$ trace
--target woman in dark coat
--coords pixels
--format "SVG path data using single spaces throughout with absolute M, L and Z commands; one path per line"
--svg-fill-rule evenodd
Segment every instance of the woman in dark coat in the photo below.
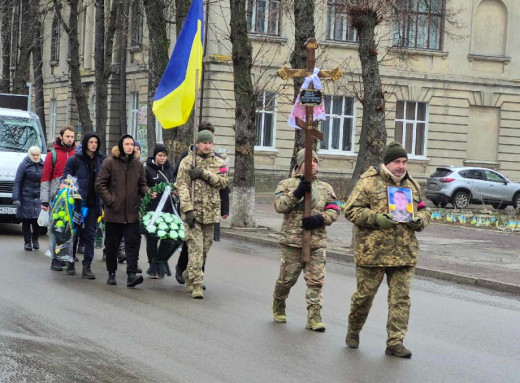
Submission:
M 26 251 L 39 250 L 39 245 L 38 239 L 40 230 L 37 220 L 41 210 L 40 191 L 40 186 L 43 169 L 43 161 L 41 157 L 41 151 L 39 147 L 34 146 L 29 149 L 27 157 L 24 158 L 18 167 L 14 183 L 12 198 L 14 203 L 17 207 L 17 218 L 21 219 L 24 238 L 24 248 Z
M 167 148 L 161 144 L 156 144 L 154 149 L 153 156 L 149 157 L 145 164 L 145 174 L 148 187 L 150 188 L 162 182 L 168 182 L 173 183 L 174 177 L 174 170 L 167 158 L 168 152 Z M 156 236 L 146 233 L 147 251 L 148 261 L 151 267 L 147 270 L 151 278 L 162 278 L 164 274 L 171 275 L 169 267 L 167 263 L 159 265 L 165 267 L 159 267 L 152 262 L 157 256 L 159 252 L 164 252 L 171 256 L 177 248 L 171 240 L 161 240 L 161 244 L 158 246 L 159 239 Z M 148 211 L 155 211 L 160 200 L 161 196 L 159 195 L 151 201 L 148 207 Z M 171 203 L 171 198 L 165 202 L 162 212 L 173 213 L 173 209 Z

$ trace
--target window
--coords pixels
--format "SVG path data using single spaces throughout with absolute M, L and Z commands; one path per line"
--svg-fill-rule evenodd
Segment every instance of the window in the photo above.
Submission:
M 500 175 L 492 171 L 486 170 L 485 171 L 486 179 L 491 182 L 494 182 L 504 184 L 506 183 L 506 180 Z
M 459 173 L 463 178 L 479 180 L 483 180 L 484 178 L 481 170 L 472 169 L 470 170 L 460 171 Z
M 128 133 L 134 137 L 137 137 L 138 115 L 139 111 L 138 102 L 139 104 L 139 96 L 138 92 L 131 92 L 130 95 L 130 107 L 129 116 Z
M 394 39 L 394 46 L 409 48 L 436 50 L 441 49 L 445 0 L 410 0 L 398 2 L 396 9 L 397 19 L 395 24 Z
M 396 107 L 395 132 L 395 140 L 401 143 L 408 153 L 412 155 L 421 156 L 425 156 L 427 117 L 427 103 L 404 101 L 398 101 Z
M 323 140 L 320 145 L 321 150 L 340 152 L 353 152 L 355 110 L 353 97 L 333 96 L 325 96 L 324 101 L 326 116 L 326 120 L 322 122 Z
M 279 0 L 248 0 L 247 18 L 248 26 L 248 31 L 251 33 L 271 35 L 280 35 L 280 19 L 281 9 Z
M 49 112 L 50 135 L 49 140 L 53 140 L 56 136 L 56 132 L 57 114 L 57 100 L 55 99 L 51 99 L 50 102 L 50 114 Z
M 340 2 L 329 2 L 327 8 L 327 27 L 326 38 L 329 40 L 352 42 L 357 42 L 357 31 L 351 26 L 344 9 L 345 5 Z
M 143 33 L 143 18 L 141 6 L 141 0 L 133 0 L 131 7 L 131 38 L 130 47 L 141 47 L 142 43 Z
M 274 92 L 264 91 L 257 98 L 256 128 L 257 138 L 255 146 L 260 147 L 274 148 L 274 137 L 275 115 L 275 108 L 276 104 Z
M 61 25 L 59 19 L 57 15 L 55 15 L 53 19 L 52 27 L 51 44 L 51 55 L 50 59 L 51 63 L 57 64 L 59 62 L 60 40 L 60 35 Z

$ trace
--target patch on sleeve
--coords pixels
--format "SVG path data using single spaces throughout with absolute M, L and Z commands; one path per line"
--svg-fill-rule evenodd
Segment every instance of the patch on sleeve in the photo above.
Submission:
M 426 208 L 425 202 L 423 201 L 422 201 L 418 204 L 417 208 L 418 210 Z
M 338 211 L 338 212 L 340 211 L 340 207 L 339 206 L 338 201 L 333 201 L 335 202 L 330 202 L 325 206 L 324 210 L 332 209 Z
M 219 173 L 227 173 L 228 171 L 227 167 L 224 166 L 219 169 Z

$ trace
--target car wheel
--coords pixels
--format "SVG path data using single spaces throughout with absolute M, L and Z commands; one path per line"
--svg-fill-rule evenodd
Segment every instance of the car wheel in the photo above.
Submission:
M 515 209 L 520 209 L 520 193 L 518 193 L 514 196 L 513 201 L 513 205 Z
M 467 192 L 459 191 L 454 194 L 452 199 L 454 207 L 458 209 L 466 209 L 469 207 L 470 201 L 470 196 Z
M 501 210 L 505 209 L 507 206 L 506 204 L 498 203 L 492 203 L 492 206 L 494 209 Z
M 439 207 L 439 205 L 440 201 L 438 200 L 431 200 L 431 201 L 435 207 Z
M 46 235 L 48 231 L 48 227 L 40 227 L 40 235 Z

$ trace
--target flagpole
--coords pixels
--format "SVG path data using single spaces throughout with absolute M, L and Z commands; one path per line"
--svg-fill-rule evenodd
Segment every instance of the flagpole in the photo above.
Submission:
M 197 116 L 197 103 L 200 96 L 199 95 L 200 90 L 199 83 L 199 78 L 200 74 L 198 68 L 195 73 L 195 82 L 196 86 L 195 99 L 193 113 L 194 118 L 193 131 L 192 159 L 192 168 L 196 167 L 196 153 L 197 149 L 196 149 L 198 129 L 199 123 L 199 116 Z M 194 208 L 195 198 L 195 180 L 192 180 L 191 189 L 191 199 L 192 205 Z

